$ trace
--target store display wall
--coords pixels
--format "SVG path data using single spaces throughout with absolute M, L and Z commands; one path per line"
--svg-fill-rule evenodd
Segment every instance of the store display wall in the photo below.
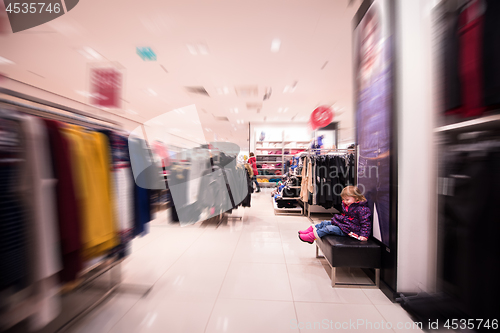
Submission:
M 395 52 L 395 37 L 394 14 L 395 2 L 387 0 L 368 0 L 363 2 L 353 21 L 354 59 L 353 71 L 355 86 L 354 92 L 356 109 L 356 141 L 358 145 L 358 186 L 364 194 L 373 213 L 373 237 L 383 243 L 381 279 L 394 292 L 397 288 L 397 223 L 397 191 L 398 187 L 397 168 L 397 111 L 395 104 L 397 94 L 394 73 L 396 61 Z

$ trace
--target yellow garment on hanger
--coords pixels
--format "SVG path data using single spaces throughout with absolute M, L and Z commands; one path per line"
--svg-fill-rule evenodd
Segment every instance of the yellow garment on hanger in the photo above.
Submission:
M 70 139 L 71 147 L 72 170 L 76 185 L 75 189 L 82 220 L 81 232 L 83 249 L 82 254 L 85 261 L 102 255 L 119 244 L 113 207 L 113 194 L 110 174 L 111 170 L 109 144 L 105 135 L 97 132 L 87 132 L 81 127 L 69 124 L 64 130 L 65 135 Z
M 300 196 L 303 202 L 307 202 L 308 200 L 308 186 L 309 176 L 307 173 L 307 168 L 308 166 L 307 159 L 304 159 L 303 164 L 301 176 L 301 187 Z

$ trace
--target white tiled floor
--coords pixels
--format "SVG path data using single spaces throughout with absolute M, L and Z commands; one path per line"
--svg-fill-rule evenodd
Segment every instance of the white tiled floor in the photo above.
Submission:
M 331 288 L 328 269 L 323 260 L 315 258 L 315 246 L 298 241 L 297 231 L 308 227 L 310 223 L 306 217 L 288 216 L 274 216 L 269 191 L 252 194 L 252 207 L 233 211 L 234 215 L 243 216 L 242 220 L 230 220 L 217 228 L 200 224 L 183 227 L 168 222 L 167 213 L 163 212 L 151 224 L 150 232 L 147 236 L 134 240 L 132 253 L 122 266 L 124 282 L 145 285 L 154 285 L 151 292 L 145 299 L 133 294 L 118 294 L 99 307 L 74 326 L 71 330 L 79 333 L 120 332 L 163 332 L 174 333 L 233 332 L 237 333 L 254 332 L 265 333 L 326 331 L 330 330 L 368 332 L 402 332 L 396 325 L 410 327 L 411 319 L 399 305 L 391 303 L 380 290 L 356 288 Z M 341 281 L 361 281 L 367 278 L 356 271 L 350 272 L 339 270 L 337 278 Z

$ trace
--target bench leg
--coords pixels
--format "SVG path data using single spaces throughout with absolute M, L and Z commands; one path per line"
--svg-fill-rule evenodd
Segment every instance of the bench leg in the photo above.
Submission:
M 331 286 L 334 287 L 335 287 L 336 283 L 336 267 L 331 267 Z
M 377 288 L 380 288 L 380 270 L 381 269 L 377 268 L 375 270 L 375 284 Z
M 320 255 L 319 252 L 319 247 L 320 246 L 316 245 L 316 258 L 324 258 L 326 259 L 324 255 Z

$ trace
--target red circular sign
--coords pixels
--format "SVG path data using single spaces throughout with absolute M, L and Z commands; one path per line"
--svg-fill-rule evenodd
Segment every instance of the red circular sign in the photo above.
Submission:
M 332 122 L 333 118 L 333 112 L 331 108 L 323 105 L 324 106 L 320 106 L 313 111 L 310 118 L 310 122 L 313 128 L 314 129 L 321 128 L 326 126 Z

